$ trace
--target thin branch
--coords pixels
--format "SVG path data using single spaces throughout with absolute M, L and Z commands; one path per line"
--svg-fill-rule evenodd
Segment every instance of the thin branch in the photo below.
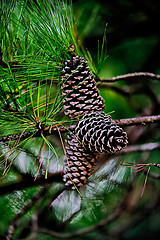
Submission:
M 110 154 L 106 153 L 101 154 L 97 164 L 95 168 L 95 172 L 96 171 L 102 167 L 104 165 L 110 160 L 118 156 L 122 156 L 120 155 L 125 154 L 137 152 L 144 152 L 156 150 L 160 150 L 160 143 L 154 143 L 153 142 L 149 143 L 136 145 L 130 145 L 126 147 L 126 148 L 121 151 L 114 154 Z M 155 179 L 160 179 L 160 175 L 159 174 L 155 174 L 151 172 L 149 172 L 149 176 Z M 104 175 L 106 179 L 106 175 L 104 173 Z M 145 174 L 145 170 L 144 168 L 144 172 Z M 102 174 L 102 178 L 103 180 L 103 176 Z
M 0 142 L 7 142 L 11 140 L 15 140 L 19 139 L 20 136 L 22 137 L 20 139 L 23 140 L 27 138 L 28 138 L 33 135 L 33 137 L 41 137 L 41 133 L 43 133 L 44 136 L 47 136 L 52 135 L 58 132 L 58 131 L 57 127 L 53 128 L 52 128 L 47 127 L 42 130 L 40 130 L 30 131 L 22 134 L 22 133 L 15 134 L 7 136 L 0 137 Z M 68 130 L 72 130 L 76 127 L 73 125 L 72 126 L 64 127 L 59 127 L 59 130 L 62 132 L 66 132 Z
M 60 233 L 44 228 L 39 228 L 38 231 L 39 232 L 50 235 L 51 236 L 63 239 L 71 239 L 75 237 L 83 236 L 85 234 L 99 230 L 105 227 L 106 231 L 106 235 L 111 237 L 115 237 L 120 235 L 120 234 L 125 232 L 131 228 L 132 227 L 136 226 L 137 224 L 145 219 L 150 216 L 151 212 L 155 211 L 159 209 L 160 198 L 159 196 L 152 201 L 150 205 L 142 209 L 137 208 L 134 213 L 134 217 L 130 217 L 130 220 L 127 221 L 119 226 L 119 225 L 113 229 L 110 230 L 106 228 L 110 223 L 114 222 L 121 217 L 123 212 L 127 209 L 128 205 L 128 200 L 132 195 L 132 185 L 130 185 L 129 189 L 128 187 L 128 192 L 124 198 L 122 202 L 115 210 L 112 214 L 105 219 L 101 221 L 95 225 L 87 228 L 76 231 L 72 233 Z
M 160 149 L 160 143 L 145 143 L 147 144 L 135 145 L 131 145 L 127 147 L 128 148 L 122 150 L 120 153 L 120 154 L 123 153 L 121 154 L 126 153 L 136 152 L 145 151 L 150 151 L 158 149 Z
M 120 215 L 122 211 L 123 213 L 124 208 L 121 206 L 117 208 L 115 212 L 106 219 L 105 219 L 101 221 L 96 225 L 83 229 L 77 231 L 72 233 L 60 233 L 53 231 L 50 230 L 45 228 L 40 228 L 39 227 L 38 232 L 42 233 L 55 237 L 63 239 L 70 239 L 76 237 L 81 236 L 88 233 L 93 232 L 102 227 L 117 219 Z
M 18 190 L 22 190 L 22 189 L 39 185 L 43 185 L 47 183 L 59 182 L 63 183 L 63 171 L 59 171 L 61 172 L 58 172 L 48 175 L 47 179 L 44 178 L 44 176 L 39 178 L 38 177 L 36 181 L 31 177 L 27 178 L 27 177 L 22 179 L 21 181 L 10 184 L 5 184 L 1 186 L 0 187 L 0 196 L 11 193 L 14 191 Z
M 149 177 L 154 179 L 159 180 L 160 178 L 160 174 L 157 174 L 150 171 L 148 174 Z M 142 170 L 145 175 L 147 175 L 147 171 L 148 170 L 144 169 Z
M 132 73 L 126 74 L 111 78 L 105 79 L 101 79 L 100 82 L 103 83 L 109 83 L 125 80 L 125 81 L 128 80 L 134 80 L 134 79 L 138 80 L 138 79 L 142 80 L 146 80 L 151 79 L 160 80 L 160 75 L 152 74 L 154 73 L 144 72 L 135 72 L 137 73 Z
M 154 123 L 160 122 L 160 115 L 154 115 L 152 116 L 148 116 L 133 118 L 126 119 L 114 120 L 115 123 L 121 126 L 127 126 L 138 125 L 142 125 Z M 19 138 L 20 134 L 21 136 L 21 140 L 27 138 L 34 134 L 33 137 L 39 137 L 41 136 L 41 132 L 39 131 L 35 133 L 34 132 L 24 133 L 22 136 L 22 133 L 14 135 L 6 136 L 7 137 L 2 137 L 0 138 L 0 142 L 6 142 L 13 139 L 15 140 Z M 43 131 L 43 135 L 46 136 L 52 135 L 59 131 L 63 132 L 63 133 L 68 131 L 72 131 L 75 127 L 75 125 L 71 125 L 73 126 L 63 127 L 49 129 L 47 126 Z
M 160 115 L 155 115 L 151 116 L 148 116 L 133 118 L 126 119 L 114 120 L 116 124 L 121 125 L 119 126 L 124 126 L 139 125 L 145 125 L 147 124 L 160 122 Z

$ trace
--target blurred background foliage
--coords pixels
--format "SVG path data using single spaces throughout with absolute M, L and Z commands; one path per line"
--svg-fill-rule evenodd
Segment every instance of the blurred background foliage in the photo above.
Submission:
M 142 152 L 136 152 L 114 156 L 102 155 L 95 173 L 90 177 L 88 185 L 81 190 L 82 197 L 76 192 L 65 190 L 63 184 L 45 180 L 45 175 L 49 179 L 55 172 L 63 170 L 63 163 L 64 153 L 59 135 L 55 134 L 45 139 L 41 137 L 31 138 L 27 142 L 21 142 L 18 148 L 14 149 L 14 144 L 1 143 L 1 162 L 0 169 L 1 173 L 0 188 L 0 239 L 6 234 L 11 224 L 15 227 L 12 239 L 60 239 L 57 235 L 50 237 L 49 230 L 62 233 L 69 233 L 73 239 L 96 239 L 149 239 L 159 232 L 160 215 L 159 211 L 159 180 L 149 177 L 146 186 L 143 197 L 140 197 L 143 187 L 146 173 L 132 173 L 135 169 L 120 166 L 120 160 L 133 163 L 133 164 L 143 162 L 147 163 L 152 162 L 158 163 L 160 155 L 158 150 Z M 135 0 L 95 1 L 73 0 L 73 12 L 76 23 L 78 39 L 80 38 L 85 48 L 89 50 L 96 66 L 99 42 L 101 42 L 106 27 L 107 51 L 107 58 L 99 74 L 102 79 L 109 78 L 119 75 L 134 72 L 152 72 L 160 75 L 160 63 L 158 59 L 160 54 L 160 29 L 158 25 L 160 21 L 160 3 L 155 0 Z M 112 84 L 100 84 L 99 88 L 106 104 L 105 113 L 111 113 L 113 119 L 117 119 L 159 114 L 160 85 L 157 80 L 138 80 L 122 81 Z M 55 103 L 59 98 L 51 70 L 55 67 L 54 61 L 49 57 L 43 57 L 43 50 L 35 62 L 32 56 L 24 61 L 23 70 L 29 69 L 29 77 L 27 76 L 22 88 L 24 92 L 30 79 L 36 80 L 36 69 L 41 69 L 41 79 L 52 78 L 52 83 L 47 87 L 53 91 L 48 90 L 50 96 L 45 97 L 45 101 Z M 149 126 L 133 126 L 127 128 L 130 144 L 138 144 L 160 141 L 159 124 L 154 124 Z M 45 93 L 42 87 L 47 85 L 43 81 L 29 90 L 35 92 L 34 106 L 30 105 L 32 93 L 28 91 L 24 93 L 23 101 L 17 104 L 23 109 L 28 104 L 27 112 L 32 111 L 43 105 Z M 62 117 L 52 114 L 52 118 L 46 118 L 44 105 L 36 116 L 41 116 L 47 126 L 54 125 L 56 121 L 60 121 Z M 34 130 L 36 122 L 35 118 L 29 119 L 27 114 L 19 116 L 22 120 L 23 129 Z M 13 31 L 10 37 L 14 39 L 13 45 L 19 44 L 19 50 L 33 52 L 35 48 L 35 42 L 30 40 L 30 44 L 21 49 L 20 39 L 15 39 Z M 15 133 L 19 132 L 15 124 L 9 129 L 5 125 L 0 131 L 2 136 L 9 134 L 14 129 Z M 89 228 L 95 226 L 90 233 L 72 237 L 72 233 L 78 230 Z M 36 186 L 28 183 L 37 177 L 37 171 L 43 183 Z M 37 222 L 40 229 L 48 229 L 48 233 L 33 233 Z M 50 105 L 47 109 L 48 115 L 52 112 L 62 110 L 56 106 Z M 1 19 L 1 39 L 4 32 L 4 19 Z M 6 156 L 9 163 L 8 171 L 4 173 Z M 1 52 L 4 59 L 11 61 L 10 57 Z M 98 223 L 110 219 L 103 227 Z M 153 168 L 152 172 L 158 175 L 159 169 Z M 1 102 L 3 97 L 3 88 L 1 84 Z M 1 1 L 13 7 L 9 1 Z M 8 187 L 8 194 L 3 190 Z M 14 84 L 12 91 L 17 89 Z M 119 89 L 124 89 L 123 95 Z M 27 45 L 27 36 L 23 33 L 25 37 Z M 17 61 L 21 54 L 16 56 Z M 10 148 L 15 150 L 10 153 Z M 1 61 L 1 66 L 5 63 Z M 20 73 L 17 78 L 20 79 Z M 53 145 L 52 149 L 49 144 Z M 69 124 L 65 118 L 66 123 Z

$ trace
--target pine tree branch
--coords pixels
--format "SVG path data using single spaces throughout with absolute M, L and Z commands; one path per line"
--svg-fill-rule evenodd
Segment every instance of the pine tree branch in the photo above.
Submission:
M 23 140 L 27 138 L 28 138 L 33 135 L 33 137 L 41 137 L 41 134 L 42 132 L 45 137 L 51 135 L 52 135 L 58 132 L 58 128 L 54 128 L 46 127 L 44 129 L 40 130 L 30 131 L 22 134 L 22 133 L 15 134 L 7 136 L 4 136 L 0 138 L 0 142 L 4 142 L 4 143 L 9 141 L 12 140 L 16 140 L 18 139 Z M 66 132 L 67 130 L 71 130 L 70 131 L 74 129 L 75 128 L 74 124 L 73 126 L 59 127 L 59 130 L 62 132 Z
M 100 82 L 103 83 L 111 83 L 120 81 L 125 80 L 125 81 L 128 80 L 134 80 L 134 79 L 138 80 L 138 79 L 142 80 L 146 80 L 151 79 L 160 80 L 160 75 L 152 74 L 154 73 L 144 72 L 135 72 L 137 73 L 132 73 L 126 74 L 111 78 L 105 79 L 101 79 Z
M 35 180 L 35 178 L 31 177 L 27 178 L 27 177 L 22 179 L 21 181 L 9 184 L 5 184 L 0 186 L 0 196 L 11 193 L 14 191 L 21 190 L 25 188 L 41 185 L 48 183 L 58 182 L 63 183 L 63 171 L 59 171 L 61 172 L 57 172 L 49 175 L 48 176 L 46 180 L 44 176 L 42 177 L 40 177 Z
M 72 238 L 81 236 L 88 233 L 93 232 L 97 230 L 115 220 L 120 216 L 121 212 L 123 212 L 124 208 L 121 206 L 117 208 L 113 214 L 108 217 L 108 218 L 101 221 L 96 225 L 83 229 L 79 230 L 75 232 L 66 234 L 64 233 L 60 233 L 50 230 L 46 228 L 39 228 L 38 231 L 39 233 L 43 233 L 48 235 L 62 239 L 70 239 Z
M 145 169 L 142 170 L 145 175 L 149 174 L 148 175 L 149 177 L 154 179 L 159 180 L 160 178 L 160 174 L 156 174 L 156 173 L 150 171 L 148 174 L 148 171 Z
M 154 123 L 160 122 L 160 115 L 154 115 L 156 116 L 152 115 L 154 116 L 148 116 L 133 118 L 125 119 L 115 120 L 115 123 L 121 126 L 127 126 L 138 125 L 142 125 L 140 124 L 144 125 Z
M 147 151 L 151 151 L 156 149 L 160 149 L 160 143 L 145 143 L 147 144 L 135 145 L 131 145 L 121 151 L 119 154 L 135 152 Z
M 160 115 L 154 115 L 152 116 L 148 116 L 133 118 L 126 119 L 114 120 L 117 125 L 122 126 L 142 125 L 150 124 L 160 122 Z M 34 137 L 39 137 L 41 136 L 41 132 L 40 130 L 36 132 L 33 131 L 22 134 L 21 133 L 8 136 L 5 136 L 0 138 L 0 142 L 6 142 L 12 140 L 16 140 L 19 138 L 21 139 L 19 140 L 24 140 L 24 139 L 29 137 L 33 135 L 34 133 Z M 52 135 L 58 132 L 58 129 L 62 132 L 72 131 L 75 127 L 75 125 L 70 126 L 55 128 L 49 128 L 47 127 L 42 130 L 43 135 L 46 136 Z

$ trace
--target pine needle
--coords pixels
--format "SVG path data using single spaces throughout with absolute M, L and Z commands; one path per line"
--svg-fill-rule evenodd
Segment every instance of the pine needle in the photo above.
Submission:
M 43 161 L 43 157 L 46 145 L 46 143 L 47 142 L 43 141 L 44 143 L 43 145 L 43 149 L 41 157 L 41 161 L 40 161 L 39 165 L 36 176 L 35 175 L 34 182 L 37 178 L 41 167 Z
M 148 176 L 150 169 L 150 165 L 149 168 L 148 168 L 145 180 L 142 191 L 141 196 L 142 197 L 143 196 L 146 185 L 148 177 Z

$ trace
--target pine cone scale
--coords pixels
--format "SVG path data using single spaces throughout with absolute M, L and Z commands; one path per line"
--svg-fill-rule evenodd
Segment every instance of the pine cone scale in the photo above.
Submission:
M 96 82 L 93 77 L 90 70 L 89 66 L 87 66 L 87 62 L 82 58 L 77 56 L 73 57 L 72 61 L 70 60 L 66 61 L 65 64 L 64 68 L 62 69 L 62 73 L 64 74 L 63 78 L 63 82 L 61 86 L 64 98 L 63 102 L 66 106 L 67 104 L 67 109 L 68 110 L 64 109 L 64 113 L 71 118 L 78 117 L 80 117 L 81 114 L 85 114 L 89 112 L 94 111 L 95 107 L 98 110 L 103 110 L 104 108 L 104 102 L 103 98 L 99 95 L 99 91 L 97 87 L 96 86 Z
M 103 152 L 114 153 L 121 150 L 126 147 L 128 143 L 127 134 L 113 121 L 111 117 L 103 112 L 104 107 L 105 107 L 103 98 L 99 94 L 99 89 L 97 88 L 95 80 L 86 61 L 81 57 L 75 56 L 70 60 L 66 61 L 62 70 L 63 75 L 61 87 L 64 106 L 64 114 L 72 119 L 76 117 L 79 120 L 73 133 L 69 133 L 66 142 L 66 152 L 64 180 L 66 185 L 74 189 L 86 184 L 88 178 L 92 173 L 97 161 L 99 154 Z
M 65 185 L 70 187 L 73 189 L 79 188 L 81 186 L 86 184 L 88 178 L 91 174 L 96 163 L 97 157 L 99 155 L 86 152 L 75 136 L 75 134 L 69 133 L 67 138 L 66 141 L 66 151 L 67 157 L 65 160 L 65 173 L 63 177 L 64 181 L 65 181 Z M 70 146 L 73 149 L 74 146 L 74 151 L 70 151 Z
M 76 136 L 79 138 L 82 143 L 82 146 L 86 149 L 93 152 L 98 152 L 100 153 L 104 151 L 111 153 L 122 150 L 123 148 L 127 146 L 128 142 L 127 136 L 123 129 L 121 128 L 117 125 L 112 120 L 110 116 L 102 112 L 98 112 L 86 114 L 79 122 L 76 127 L 75 132 Z

